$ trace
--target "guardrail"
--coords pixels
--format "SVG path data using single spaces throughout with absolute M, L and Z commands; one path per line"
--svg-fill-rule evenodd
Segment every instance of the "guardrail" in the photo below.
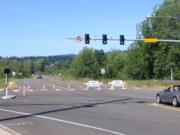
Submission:
M 113 90 L 116 86 L 117 87 L 124 89 L 125 89 L 124 82 L 121 80 L 112 80 L 114 81 L 107 83 L 111 85 L 111 88 L 109 89 Z

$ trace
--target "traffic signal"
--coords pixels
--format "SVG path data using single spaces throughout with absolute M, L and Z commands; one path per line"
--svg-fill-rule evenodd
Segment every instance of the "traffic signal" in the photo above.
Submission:
M 120 45 L 124 45 L 124 41 L 125 41 L 124 35 L 120 35 Z
M 85 34 L 85 44 L 89 44 L 90 42 L 90 38 L 89 34 Z
M 107 44 L 107 39 L 108 41 L 107 36 L 108 35 L 103 34 L 102 37 L 102 42 L 103 44 Z
M 5 68 L 4 70 L 4 74 L 10 74 L 11 72 L 12 71 L 8 68 Z

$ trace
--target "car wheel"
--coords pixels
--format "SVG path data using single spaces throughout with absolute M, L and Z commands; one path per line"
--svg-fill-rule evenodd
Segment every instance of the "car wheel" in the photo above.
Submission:
M 159 105 L 161 102 L 161 98 L 158 94 L 156 97 L 156 101 Z
M 179 103 L 178 102 L 178 101 L 176 97 L 173 97 L 172 103 L 174 107 L 177 107 Z

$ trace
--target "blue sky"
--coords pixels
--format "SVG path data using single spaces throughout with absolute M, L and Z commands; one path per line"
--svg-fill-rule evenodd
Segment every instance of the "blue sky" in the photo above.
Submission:
M 1 47 L 0 56 L 4 57 L 9 56 L 46 56 L 51 55 L 72 54 L 77 54 L 83 47 L 87 46 L 91 48 L 100 49 L 104 49 L 105 51 L 109 51 L 115 49 L 123 50 L 127 49 L 131 42 L 126 42 L 125 46 L 120 46 L 118 42 L 108 42 L 108 45 L 104 45 L 99 41 L 92 41 L 90 45 L 85 45 L 84 42 L 78 43 L 75 41 L 65 39 L 68 37 L 74 37 L 78 35 L 83 35 L 88 32 L 92 37 L 100 37 L 104 34 L 107 34 L 109 37 L 118 38 L 120 34 L 124 34 L 126 38 L 136 38 L 136 25 L 145 19 L 149 15 L 153 12 L 153 8 L 157 5 L 161 4 L 164 0 L 94 0 L 0 0 L 0 49 Z

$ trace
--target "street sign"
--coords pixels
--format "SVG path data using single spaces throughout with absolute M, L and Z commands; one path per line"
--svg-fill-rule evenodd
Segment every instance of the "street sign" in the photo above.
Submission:
M 156 38 L 145 38 L 144 41 L 146 43 L 154 43 L 158 42 L 158 39 Z
M 101 68 L 101 74 L 105 74 L 105 69 L 103 68 Z
M 76 39 L 77 42 L 81 42 L 82 40 L 81 36 L 77 36 Z
M 14 70 L 12 73 L 13 77 L 15 77 L 16 73 Z

